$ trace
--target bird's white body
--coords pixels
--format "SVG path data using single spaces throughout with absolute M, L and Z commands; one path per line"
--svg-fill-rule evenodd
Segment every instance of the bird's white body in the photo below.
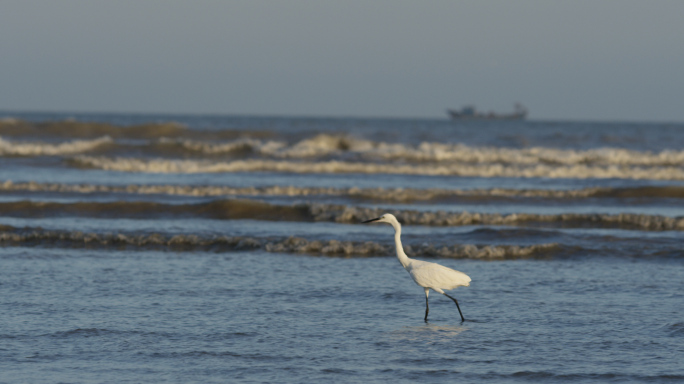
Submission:
M 458 302 L 452 297 L 446 294 L 443 290 L 451 290 L 461 286 L 470 286 L 471 277 L 461 272 L 435 263 L 419 260 L 409 258 L 404 252 L 400 237 L 401 235 L 401 225 L 393 214 L 385 214 L 378 218 L 366 221 L 367 222 L 382 222 L 390 224 L 395 230 L 395 242 L 397 258 L 401 264 L 407 271 L 416 284 L 424 288 L 426 297 L 426 311 L 425 320 L 427 321 L 428 308 L 427 299 L 430 289 L 447 296 L 453 300 L 458 307 Z
M 469 276 L 461 272 L 435 263 L 418 260 L 411 260 L 405 268 L 409 273 L 416 284 L 422 287 L 434 290 L 436 292 L 444 294 L 444 290 L 451 290 L 461 286 L 469 286 L 471 279 Z

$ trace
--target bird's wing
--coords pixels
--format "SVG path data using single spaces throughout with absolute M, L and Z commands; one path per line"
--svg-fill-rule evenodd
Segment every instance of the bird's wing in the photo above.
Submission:
M 411 264 L 409 272 L 414 281 L 420 286 L 428 288 L 453 289 L 459 286 L 469 286 L 471 279 L 466 274 L 438 264 L 424 261 L 414 260 Z

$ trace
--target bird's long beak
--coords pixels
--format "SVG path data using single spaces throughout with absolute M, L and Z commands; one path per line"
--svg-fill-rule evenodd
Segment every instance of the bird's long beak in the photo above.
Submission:
M 361 223 L 369 223 L 374 222 L 380 220 L 380 217 L 376 218 L 364 221 Z

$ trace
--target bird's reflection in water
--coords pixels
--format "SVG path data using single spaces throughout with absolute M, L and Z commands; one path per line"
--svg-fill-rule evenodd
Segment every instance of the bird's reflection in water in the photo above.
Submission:
M 407 326 L 390 332 L 390 338 L 394 341 L 404 340 L 405 341 L 444 341 L 450 339 L 455 339 L 463 332 L 468 330 L 468 325 L 441 325 L 428 323 L 424 325 L 411 327 Z

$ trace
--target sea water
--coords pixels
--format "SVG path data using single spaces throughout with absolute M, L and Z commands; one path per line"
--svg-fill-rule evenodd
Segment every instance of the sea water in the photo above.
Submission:
M 340 119 L 164 115 L 36 114 L 3 112 L 0 127 L 0 383 L 193 382 L 635 382 L 678 382 L 684 380 L 684 210 L 684 124 L 545 122 L 451 122 L 444 120 Z M 429 322 L 424 322 L 424 295 L 395 259 L 391 226 L 359 224 L 388 211 L 404 224 L 402 239 L 408 256 L 437 262 L 470 275 L 472 285 L 449 292 L 458 300 L 467 321 L 463 323 L 452 301 L 432 291 Z

